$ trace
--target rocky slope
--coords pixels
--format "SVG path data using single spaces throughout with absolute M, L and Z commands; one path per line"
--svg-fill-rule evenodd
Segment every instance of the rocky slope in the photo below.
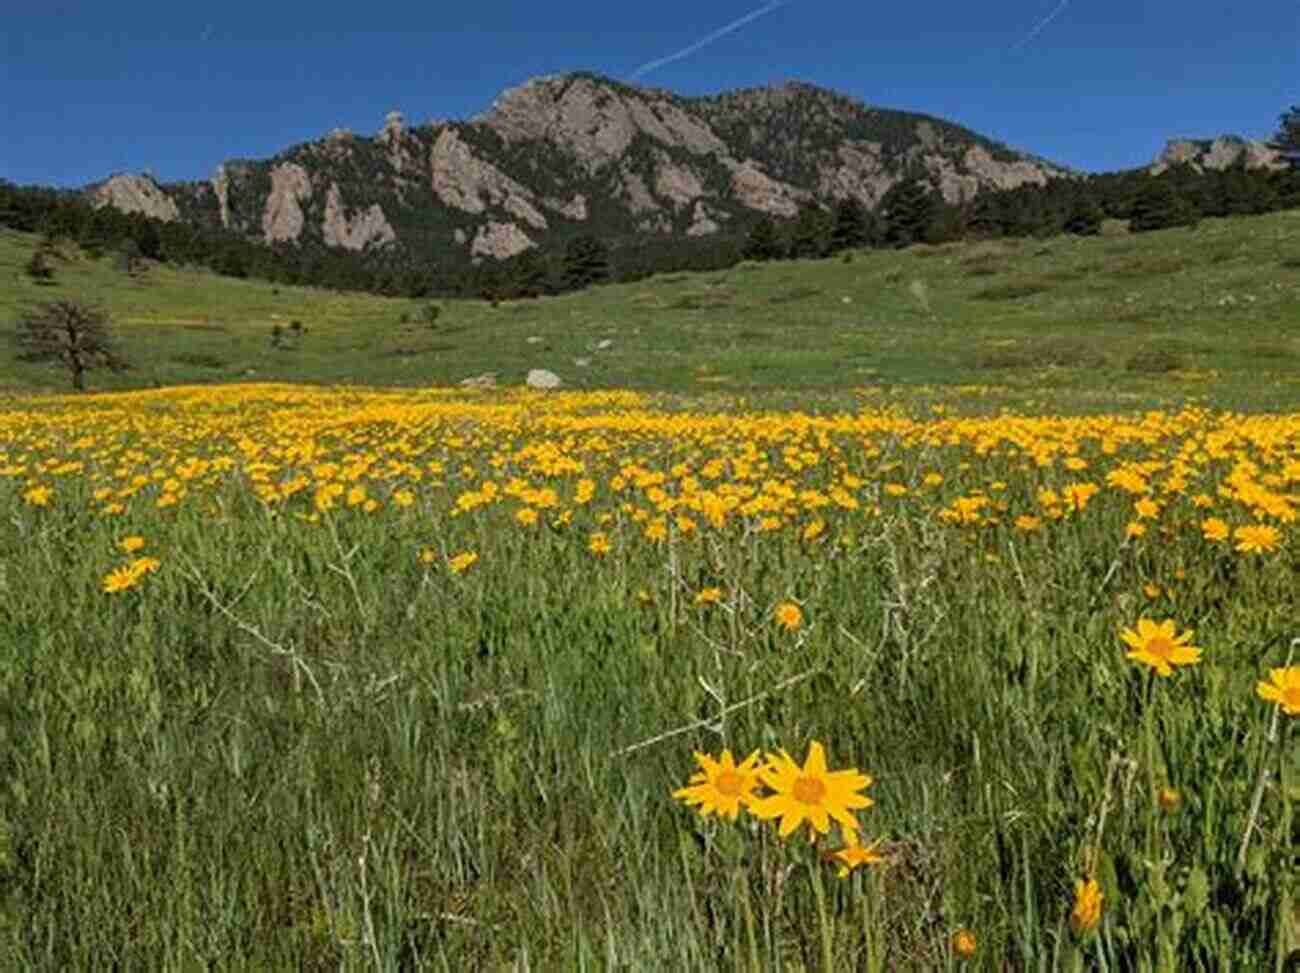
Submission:
M 1223 170 L 1240 163 L 1251 169 L 1262 168 L 1280 170 L 1288 166 L 1280 151 L 1261 141 L 1243 139 L 1235 136 L 1221 136 L 1214 139 L 1171 139 L 1148 169 L 1154 176 L 1174 165 L 1187 163 L 1198 172 L 1208 170 Z
M 158 185 L 147 177 L 118 175 L 89 190 L 98 204 L 231 229 L 272 245 L 312 242 L 355 251 L 399 245 L 424 253 L 465 259 L 506 256 L 584 232 L 622 239 L 645 233 L 701 237 L 750 224 L 759 214 L 792 217 L 803 204 L 853 197 L 872 207 L 907 173 L 927 174 L 949 202 L 967 199 L 981 188 L 1041 184 L 1066 171 L 940 119 L 870 106 L 801 82 L 693 99 L 582 73 L 537 78 L 502 93 L 487 111 L 471 120 L 408 127 L 400 113 L 391 112 L 374 138 L 337 130 L 318 141 L 296 146 L 269 160 L 225 161 L 207 182 Z

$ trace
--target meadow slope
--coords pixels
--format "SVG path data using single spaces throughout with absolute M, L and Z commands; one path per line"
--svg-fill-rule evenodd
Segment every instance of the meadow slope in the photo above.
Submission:
M 1300 387 L 1300 210 L 1264 216 L 1204 221 L 1200 227 L 1135 235 L 1007 241 L 854 253 L 851 260 L 742 265 L 722 273 L 672 275 L 552 298 L 517 302 L 442 301 L 436 325 L 422 324 L 422 302 L 269 285 L 158 265 L 137 281 L 114 269 L 112 258 L 91 262 L 71 253 L 57 267 L 55 286 L 38 286 L 21 272 L 37 240 L 11 233 L 0 236 L 0 321 L 38 300 L 69 296 L 97 302 L 111 313 L 134 370 L 92 377 L 92 386 L 107 389 L 253 380 L 412 386 L 445 385 L 490 372 L 504 385 L 520 385 L 530 367 L 550 368 L 573 389 L 621 388 L 762 395 L 775 390 L 828 395 L 856 387 L 908 390 L 923 386 L 998 386 L 1015 399 L 1051 408 L 1102 403 L 1173 404 L 1190 395 L 1236 407 L 1274 407 L 1295 402 Z M 55 370 L 5 359 L 0 364 L 0 387 L 59 390 L 66 378 Z M 272 328 L 304 325 L 306 335 L 273 348 Z

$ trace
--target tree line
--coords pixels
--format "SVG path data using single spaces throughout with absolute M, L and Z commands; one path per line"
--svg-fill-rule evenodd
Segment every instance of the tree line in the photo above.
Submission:
M 929 174 L 916 170 L 889 189 L 873 210 L 853 199 L 808 203 L 791 220 L 760 216 L 746 226 L 705 238 L 647 237 L 608 240 L 590 232 L 507 258 L 470 264 L 463 254 L 439 254 L 440 263 L 399 245 L 356 253 L 313 243 L 264 245 L 229 231 L 123 213 L 111 207 L 93 207 L 81 193 L 0 182 L 0 226 L 42 235 L 43 241 L 71 240 L 95 257 L 112 253 L 129 273 L 147 261 L 205 267 L 224 276 L 405 297 L 479 297 L 491 301 L 560 294 L 607 281 L 633 281 L 658 273 L 727 269 L 743 259 L 764 260 L 820 258 L 860 247 L 892 248 L 975 239 L 1099 233 L 1104 219 L 1126 220 L 1134 232 L 1193 225 L 1202 218 L 1266 213 L 1300 206 L 1300 164 L 1281 171 L 1250 169 L 1239 163 L 1226 169 L 1199 172 L 1186 163 L 1153 176 L 1145 170 L 1060 178 L 1007 190 L 987 190 L 960 204 L 947 203 Z M 1300 148 L 1300 108 L 1284 114 L 1278 145 Z M 54 267 L 38 253 L 29 269 L 34 279 L 50 279 Z

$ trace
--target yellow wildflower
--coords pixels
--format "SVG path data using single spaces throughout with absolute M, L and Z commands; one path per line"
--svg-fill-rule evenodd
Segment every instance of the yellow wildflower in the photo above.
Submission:
M 742 806 L 750 806 L 754 798 L 754 792 L 760 783 L 758 762 L 760 753 L 756 750 L 737 766 L 730 749 L 724 749 L 718 761 L 706 754 L 695 752 L 694 757 L 701 770 L 692 775 L 688 786 L 674 791 L 673 796 L 684 803 L 697 806 L 698 813 L 705 817 L 714 812 L 735 821 Z
M 1200 648 L 1187 644 L 1195 634 L 1191 629 L 1177 636 L 1175 622 L 1171 619 L 1159 624 L 1142 617 L 1137 623 L 1136 630 L 1124 629 L 1120 638 L 1131 647 L 1131 651 L 1126 654 L 1126 658 L 1152 667 L 1159 676 L 1171 676 L 1174 667 L 1199 663 L 1202 652 Z
M 812 741 L 804 765 L 800 768 L 784 750 L 769 756 L 767 764 L 760 771 L 763 781 L 776 794 L 750 801 L 750 810 L 761 819 L 780 818 L 779 836 L 786 838 L 807 820 L 812 833 L 827 834 L 830 820 L 834 818 L 845 832 L 856 832 L 859 824 L 851 811 L 869 807 L 875 802 L 858 792 L 872 784 L 872 778 L 852 768 L 833 772 L 827 770 L 824 750 L 820 742 Z
M 1289 716 L 1300 716 L 1300 666 L 1291 666 L 1284 668 L 1275 668 L 1271 670 L 1269 680 L 1257 682 L 1256 693 L 1260 698 L 1278 705 Z
M 1103 897 L 1098 881 L 1094 878 L 1076 880 L 1074 902 L 1070 917 L 1071 926 L 1076 935 L 1083 936 L 1095 930 L 1099 925 L 1102 911 Z

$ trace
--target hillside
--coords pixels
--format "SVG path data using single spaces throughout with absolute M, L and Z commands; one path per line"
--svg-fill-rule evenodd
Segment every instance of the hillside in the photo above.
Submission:
M 451 266 L 484 257 L 502 258 L 589 232 L 611 241 L 642 236 L 697 238 L 744 229 L 760 216 L 792 217 L 804 202 L 854 198 L 871 208 L 907 174 L 925 174 L 951 204 L 970 199 L 980 189 L 1042 184 L 1066 171 L 942 119 L 867 105 L 813 85 L 798 83 L 685 99 L 665 90 L 634 87 L 589 73 L 539 77 L 501 93 L 488 111 L 469 121 L 444 121 L 409 128 L 400 113 L 391 112 L 373 138 L 339 130 L 264 160 L 225 160 L 209 181 L 158 185 L 145 176 L 117 175 L 88 190 L 100 203 L 166 220 L 230 229 L 261 242 L 319 244 L 354 251 L 399 247 L 438 255 Z
M 844 392 L 854 388 L 899 389 L 935 384 L 998 387 L 1013 398 L 1053 403 L 1064 397 L 1152 402 L 1195 396 L 1246 406 L 1295 401 L 1300 392 L 1300 210 L 1262 216 L 1203 221 L 1199 228 L 1130 235 L 1114 224 L 1103 237 L 1000 241 L 853 253 L 850 259 L 741 265 L 722 273 L 670 275 L 531 301 L 442 301 L 436 323 L 424 324 L 423 302 L 266 284 L 155 264 L 139 278 L 69 252 L 57 264 L 54 286 L 36 286 L 21 271 L 38 238 L 16 233 L 0 233 L 0 321 L 36 301 L 70 295 L 109 308 L 134 369 L 124 374 L 93 373 L 89 385 L 101 389 L 250 379 L 383 385 L 447 385 L 490 373 L 500 385 L 521 385 L 529 368 L 550 368 L 571 388 L 626 387 L 692 393 Z M 63 391 L 67 378 L 48 366 L 20 363 L 7 355 L 0 364 L 0 386 Z M 294 320 L 307 329 L 299 339 L 287 334 Z M 270 338 L 277 325 L 287 332 L 276 347 Z

